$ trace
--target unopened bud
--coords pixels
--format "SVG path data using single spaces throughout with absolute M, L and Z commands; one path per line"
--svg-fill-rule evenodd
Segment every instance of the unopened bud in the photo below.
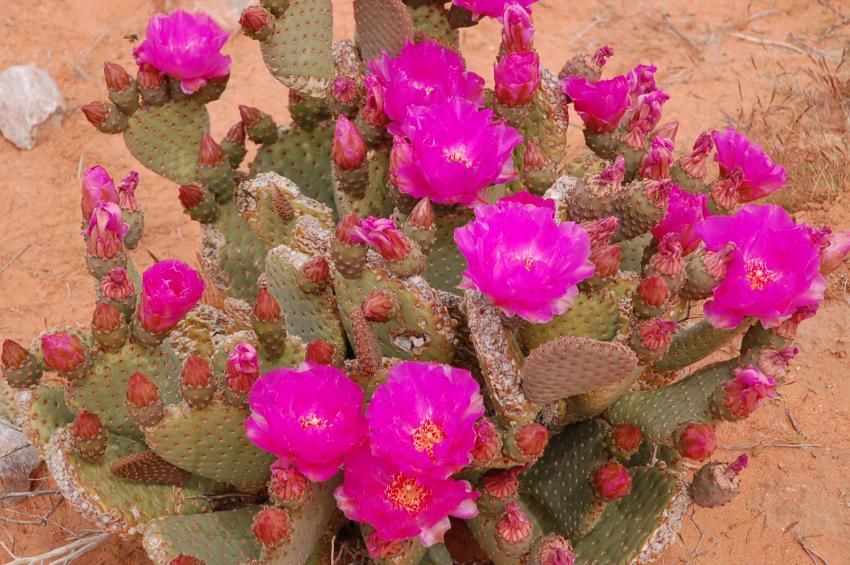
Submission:
M 422 230 L 429 230 L 435 226 L 435 214 L 433 206 L 429 198 L 425 197 L 417 202 L 408 217 L 408 223 L 415 228 Z
M 141 373 L 137 372 L 130 377 L 127 386 L 126 398 L 129 403 L 137 408 L 145 408 L 149 406 L 157 400 L 159 395 L 158 387 L 151 381 Z
M 267 10 L 260 6 L 249 6 L 242 12 L 239 22 L 245 34 L 253 39 L 262 40 L 268 37 L 271 33 L 273 29 L 272 25 L 273 17 Z
M 620 499 L 630 492 L 632 484 L 632 479 L 628 469 L 615 462 L 609 462 L 596 470 L 593 477 L 593 483 L 596 490 L 600 497 L 609 501 Z
M 309 281 L 315 285 L 322 285 L 328 281 L 330 276 L 330 269 L 327 259 L 323 256 L 316 256 L 307 261 L 301 268 L 302 272 Z
M 109 109 L 101 102 L 92 102 L 81 107 L 81 110 L 84 114 L 89 122 L 96 127 L 99 127 L 105 123 L 109 113 Z
M 337 167 L 345 171 L 359 169 L 366 158 L 367 152 L 367 148 L 362 136 L 355 126 L 345 115 L 341 114 L 338 118 L 334 135 L 332 151 L 332 155 L 334 163 Z
M 3 343 L 2 348 L 2 355 L 0 355 L 0 359 L 4 368 L 9 369 L 18 369 L 24 366 L 28 359 L 29 355 L 28 351 L 16 342 L 7 338 Z
M 396 308 L 396 302 L 391 292 L 383 289 L 373 289 L 365 298 L 362 305 L 364 314 L 367 320 L 374 322 L 386 322 L 393 313 Z
M 218 166 L 226 159 L 226 155 L 219 144 L 208 134 L 204 133 L 200 147 L 198 162 L 199 166 L 211 168 Z
M 530 423 L 523 426 L 517 434 L 515 439 L 516 445 L 522 454 L 529 458 L 536 459 L 542 454 L 549 440 L 549 435 L 548 431 L 543 425 L 536 423 Z
M 693 460 L 702 461 L 709 458 L 714 453 L 717 444 L 715 432 L 711 425 L 703 422 L 691 422 L 683 429 L 676 439 L 676 446 L 682 456 Z
M 310 342 L 307 346 L 305 360 L 314 363 L 321 365 L 329 365 L 333 363 L 335 351 L 335 346 L 329 342 L 321 339 L 317 339 Z
M 213 378 L 212 370 L 207 362 L 203 358 L 191 354 L 188 358 L 181 373 L 181 382 L 185 387 L 194 388 L 201 388 L 206 387 L 212 384 Z
M 192 210 L 205 201 L 205 190 L 198 185 L 190 184 L 188 185 L 181 185 L 178 193 L 178 197 L 183 207 L 188 210 Z
M 230 128 L 224 138 L 231 143 L 240 145 L 244 145 L 246 136 L 244 124 L 240 121 L 235 124 Z
M 265 547 L 271 547 L 287 539 L 290 533 L 291 528 L 288 514 L 285 510 L 269 507 L 262 510 L 254 517 L 251 529 L 258 541 Z
M 109 89 L 115 91 L 123 91 L 130 83 L 132 79 L 123 67 L 117 64 L 110 62 L 104 62 L 104 74 L 106 83 Z
M 279 321 L 282 316 L 282 311 L 279 303 L 268 291 L 265 287 L 261 287 L 258 293 L 258 297 L 253 308 L 252 313 L 257 320 L 264 322 L 272 322 Z
M 655 308 L 659 308 L 670 298 L 671 292 L 664 277 L 658 274 L 654 274 L 641 281 L 638 286 L 636 291 L 642 302 Z
M 102 422 L 96 414 L 83 410 L 75 418 L 71 428 L 72 433 L 76 438 L 84 440 L 90 440 L 94 439 L 102 432 L 103 428 Z
M 122 325 L 124 320 L 120 311 L 114 307 L 105 303 L 101 303 L 96 306 L 92 320 L 92 327 L 95 331 L 102 332 L 111 332 L 119 329 Z

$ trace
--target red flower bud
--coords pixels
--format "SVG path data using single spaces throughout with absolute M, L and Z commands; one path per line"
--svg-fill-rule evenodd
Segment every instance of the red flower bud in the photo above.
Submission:
M 669 346 L 672 340 L 672 336 L 676 328 L 676 322 L 658 319 L 647 321 L 641 324 L 638 329 L 639 336 L 644 346 L 651 351 L 659 351 Z
M 261 32 L 271 24 L 272 16 L 267 10 L 260 6 L 248 6 L 241 14 L 239 22 L 246 35 L 253 36 Z
M 641 281 L 637 288 L 637 294 L 644 303 L 650 306 L 657 308 L 662 306 L 669 299 L 671 294 L 666 281 L 662 275 L 654 274 Z
M 250 128 L 257 124 L 262 119 L 263 113 L 258 109 L 250 106 L 240 105 L 239 108 L 240 115 L 243 123 L 246 128 Z
M 316 256 L 307 261 L 302 267 L 302 272 L 309 281 L 316 285 L 320 285 L 326 282 L 330 276 L 329 264 L 324 256 Z
M 181 185 L 179 189 L 178 196 L 182 206 L 187 210 L 191 210 L 203 203 L 205 196 L 204 190 L 200 186 L 192 184 Z
M 262 510 L 255 516 L 251 527 L 252 531 L 257 539 L 265 546 L 272 546 L 286 539 L 290 532 L 290 522 L 288 514 L 285 510 L 269 507 Z
M 428 197 L 424 197 L 417 202 L 408 217 L 408 223 L 415 228 L 422 230 L 428 230 L 435 226 L 435 214 L 432 203 Z
M 64 333 L 42 335 L 41 340 L 42 350 L 45 363 L 48 367 L 57 371 L 70 372 L 78 368 L 85 361 L 85 349 L 78 337 L 72 334 Z
M 635 452 L 639 447 L 643 439 L 641 430 L 636 426 L 629 424 L 621 424 L 616 426 L 611 430 L 610 435 L 614 447 L 628 454 Z
M 389 291 L 382 289 L 373 289 L 366 297 L 363 302 L 362 306 L 364 314 L 367 320 L 375 322 L 386 322 L 396 307 L 396 302 L 393 296 Z
M 489 495 L 500 500 L 518 495 L 519 482 L 517 478 L 518 474 L 524 467 L 518 467 L 509 470 L 494 470 L 487 473 L 482 480 L 482 484 L 485 492 Z
M 230 142 L 237 145 L 242 145 L 245 143 L 246 135 L 244 124 L 240 121 L 235 124 L 230 128 L 225 136 L 225 139 Z
M 258 293 L 258 297 L 253 309 L 253 314 L 256 319 L 263 322 L 274 322 L 280 320 L 282 316 L 281 308 L 278 302 L 268 291 L 265 287 L 261 287 Z
M 156 401 L 159 395 L 158 387 L 151 381 L 141 373 L 137 372 L 130 377 L 127 386 L 126 398 L 129 403 L 138 408 L 144 408 Z
M 338 241 L 348 244 L 359 243 L 359 241 L 354 239 L 353 236 L 354 232 L 362 232 L 362 222 L 356 213 L 352 212 L 340 221 L 336 229 L 335 234 Z
M 205 562 L 195 557 L 186 555 L 182 553 L 176 557 L 169 562 L 169 565 L 205 565 Z
M 523 166 L 526 171 L 535 171 L 544 169 L 549 161 L 549 160 L 537 144 L 531 141 L 527 141 L 524 157 L 524 164 Z
M 140 68 L 137 77 L 137 81 L 140 87 L 147 90 L 161 87 L 165 80 L 165 75 L 156 69 L 150 68 Z
M 215 167 L 222 163 L 226 158 L 226 155 L 220 146 L 210 135 L 205 133 L 203 136 L 200 147 L 198 164 L 202 167 Z
M 338 118 L 333 141 L 332 154 L 334 164 L 342 170 L 352 170 L 360 168 L 366 158 L 367 152 L 367 148 L 361 134 L 356 127 L 346 116 L 341 114 Z
M 207 387 L 212 383 L 213 379 L 212 371 L 207 361 L 200 357 L 192 354 L 188 358 L 181 373 L 181 380 L 183 385 L 190 388 L 202 388 Z
M 29 354 L 27 350 L 13 340 L 7 339 L 3 341 L 2 350 L 2 355 L 0 355 L 0 359 L 4 368 L 11 369 L 17 369 L 23 367 L 28 360 Z
M 321 365 L 329 365 L 333 362 L 335 351 L 335 346 L 329 342 L 321 339 L 317 339 L 310 342 L 307 346 L 305 360 L 314 363 Z
M 702 422 L 690 422 L 677 438 L 676 445 L 682 456 L 699 461 L 707 459 L 714 453 L 717 444 L 716 437 L 714 430 L 709 424 Z
M 71 431 L 76 438 L 83 440 L 91 440 L 97 437 L 101 432 L 103 428 L 102 423 L 98 416 L 90 412 L 83 410 L 76 417 L 72 425 Z
M 516 434 L 516 444 L 520 451 L 526 456 L 532 458 L 537 458 L 542 454 L 548 442 L 548 431 L 543 425 L 536 423 L 528 423 Z
M 96 127 L 101 126 L 107 119 L 109 112 L 108 108 L 102 102 L 93 102 L 80 107 L 89 122 Z
M 109 62 L 104 62 L 104 74 L 106 83 L 109 89 L 113 91 L 123 91 L 130 83 L 132 79 L 123 67 L 117 64 Z
M 269 491 L 276 504 L 280 504 L 297 500 L 303 495 L 311 483 L 303 474 L 293 467 L 287 467 L 276 463 L 271 466 L 271 478 L 269 486 Z
M 100 303 L 95 309 L 92 320 L 92 328 L 97 331 L 102 332 L 111 332 L 116 330 L 122 325 L 123 317 L 121 313 L 114 307 L 105 303 Z
M 609 462 L 596 470 L 593 477 L 593 483 L 598 494 L 604 499 L 609 501 L 616 500 L 623 497 L 631 491 L 632 481 L 629 471 L 621 465 L 615 462 Z
M 502 449 L 502 441 L 500 436 L 494 423 L 485 417 L 478 421 L 475 426 L 476 438 L 476 442 L 472 452 L 474 462 L 479 463 L 486 463 L 498 456 Z
M 616 275 L 619 270 L 621 259 L 621 249 L 619 245 L 606 245 L 595 248 L 591 252 L 590 259 L 596 268 L 594 273 L 597 277 L 604 278 Z
M 543 542 L 535 555 L 536 561 L 540 565 L 575 565 L 576 561 L 576 557 L 570 542 L 560 536 L 550 535 L 545 537 Z

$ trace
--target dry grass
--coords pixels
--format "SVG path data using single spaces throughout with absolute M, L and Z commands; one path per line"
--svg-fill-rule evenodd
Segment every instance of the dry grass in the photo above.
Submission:
M 749 111 L 740 109 L 736 116 L 729 117 L 735 125 L 763 147 L 773 159 L 786 167 L 790 176 L 786 189 L 776 192 L 769 200 L 781 205 L 792 212 L 798 211 L 806 204 L 812 202 L 832 203 L 842 193 L 850 187 L 850 72 L 850 49 L 845 48 L 838 63 L 831 63 L 822 57 L 810 56 L 811 64 L 798 72 L 778 75 L 769 97 L 765 99 L 760 97 Z

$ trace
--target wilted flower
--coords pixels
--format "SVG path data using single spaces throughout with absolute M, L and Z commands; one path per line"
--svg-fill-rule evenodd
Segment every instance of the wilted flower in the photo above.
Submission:
M 775 379 L 767 376 L 754 366 L 734 369 L 735 379 L 727 383 L 724 387 L 724 404 L 726 408 L 734 417 L 741 418 L 747 417 L 758 408 L 760 401 L 764 398 L 771 398 L 776 396 L 776 390 Z
M 709 251 L 720 251 L 730 242 L 735 245 L 727 261 L 727 272 L 724 280 L 714 291 L 713 299 L 706 302 L 704 308 L 706 318 L 717 328 L 734 328 L 746 317 L 758 318 L 766 328 L 775 327 L 802 308 L 817 308 L 823 299 L 825 281 L 819 270 L 820 260 L 819 251 L 812 242 L 805 227 L 796 224 L 781 207 L 773 205 L 747 205 L 732 216 L 711 216 L 700 224 L 697 231 Z
M 389 460 L 374 456 L 367 443 L 363 443 L 346 456 L 343 484 L 335 490 L 335 495 L 338 506 L 349 519 L 371 525 L 381 539 L 392 541 L 418 536 L 422 545 L 428 547 L 443 540 L 444 533 L 451 527 L 449 515 L 468 520 L 477 515 L 477 507 L 474 501 L 478 494 L 472 491 L 469 482 L 449 479 L 435 479 L 402 471 Z
M 385 53 L 369 63 L 369 69 L 383 90 L 383 110 L 387 117 L 398 125 L 406 120 L 408 109 L 417 106 L 430 106 L 443 103 L 453 97 L 460 97 L 470 100 L 478 106 L 483 105 L 483 78 L 474 73 L 466 71 L 464 62 L 461 56 L 455 52 L 441 47 L 432 41 L 424 41 L 419 43 L 408 42 L 397 57 L 391 57 Z M 367 76 L 367 92 L 374 85 Z
M 362 440 L 366 432 L 366 423 L 362 414 L 363 390 L 342 371 L 331 366 L 308 363 L 297 369 L 277 369 L 260 376 L 251 390 L 248 401 L 251 415 L 246 422 L 246 435 L 256 446 L 274 454 L 286 463 L 294 464 L 297 469 L 312 481 L 324 481 L 336 474 L 347 453 Z
M 475 208 L 476 219 L 465 226 L 455 230 L 455 241 L 469 264 L 460 287 L 478 289 L 509 316 L 518 315 L 531 322 L 546 322 L 567 310 L 578 293 L 577 284 L 593 275 L 595 266 L 589 261 L 590 237 L 582 227 L 572 222 L 556 223 L 550 208 L 502 200 L 494 205 Z
M 652 140 L 651 148 L 645 155 L 641 163 L 639 171 L 640 176 L 644 178 L 658 180 L 670 179 L 670 167 L 674 160 L 673 156 L 674 142 L 668 138 L 656 136 Z
M 201 299 L 205 285 L 203 280 L 195 270 L 178 260 L 166 260 L 155 264 L 145 271 L 142 277 L 141 301 L 138 312 L 139 321 L 144 329 L 152 333 L 161 334 L 175 326 Z
M 132 170 L 120 181 L 118 188 L 118 203 L 122 210 L 137 211 L 139 207 L 135 199 L 135 191 L 139 183 L 139 172 Z
M 377 388 L 367 410 L 372 449 L 376 456 L 391 460 L 403 471 L 443 479 L 458 471 L 471 462 L 476 439 L 474 425 L 485 411 L 478 384 L 467 370 L 434 363 L 407 361 L 390 368 L 388 381 Z
M 81 208 L 84 221 L 89 221 L 96 205 L 100 202 L 117 202 L 117 194 L 113 180 L 105 169 L 101 165 L 96 165 L 86 170 L 84 174 L 82 184 Z
M 696 139 L 693 146 L 692 152 L 687 155 L 681 157 L 678 161 L 679 166 L 691 177 L 702 179 L 706 173 L 706 161 L 713 148 L 713 141 L 711 135 L 707 132 L 703 132 Z
M 629 87 L 625 76 L 618 76 L 611 79 L 592 82 L 580 77 L 568 76 L 561 83 L 567 95 L 572 99 L 576 111 L 583 121 L 586 128 L 598 133 L 604 133 L 616 130 L 625 112 L 630 106 Z
M 429 197 L 434 203 L 471 205 L 482 200 L 482 191 L 492 185 L 506 182 L 517 178 L 511 155 L 514 148 L 522 143 L 522 138 L 515 129 L 495 121 L 493 112 L 489 109 L 481 110 L 473 103 L 461 98 L 454 98 L 445 103 L 430 107 L 411 108 L 402 130 L 405 137 L 399 136 L 395 138 L 391 163 L 391 175 L 399 190 L 416 198 Z
M 372 247 L 381 254 L 384 259 L 390 261 L 397 261 L 405 258 L 411 249 L 410 244 L 404 235 L 398 228 L 393 220 L 381 218 L 369 217 L 362 220 L 361 225 L 365 241 L 360 241 Z
M 677 185 L 673 185 L 669 193 L 667 210 L 664 217 L 651 231 L 656 241 L 661 241 L 667 233 L 677 233 L 684 254 L 690 253 L 698 246 L 701 240 L 697 232 L 697 227 L 701 221 L 710 215 L 708 208 L 708 197 L 703 194 L 694 194 L 684 190 Z
M 647 137 L 661 120 L 663 104 L 669 99 L 669 95 L 660 90 L 653 90 L 638 97 L 633 111 L 626 125 L 627 132 L 624 137 L 624 141 L 634 148 L 641 149 L 646 145 Z M 672 153 L 673 140 L 668 140 L 670 147 L 670 152 Z
M 828 234 L 825 238 L 826 245 L 821 248 L 821 263 L 820 270 L 822 274 L 826 275 L 836 270 L 843 262 L 850 251 L 850 232 L 846 231 L 842 232 L 835 232 Z
M 229 75 L 231 58 L 219 52 L 230 36 L 212 18 L 203 13 L 189 13 L 182 10 L 177 10 L 169 15 L 157 14 L 149 19 L 145 39 L 134 51 L 134 56 L 139 66 L 150 66 L 181 81 L 181 88 L 184 93 L 190 94 L 195 92 L 206 84 L 208 80 Z
M 68 333 L 56 333 L 42 335 L 40 341 L 45 364 L 50 368 L 57 371 L 70 372 L 78 368 L 85 361 L 85 349 L 81 341 L 76 335 Z
M 519 106 L 530 102 L 540 84 L 541 77 L 539 56 L 535 51 L 507 53 L 494 65 L 495 91 L 497 101 L 511 107 Z
M 715 160 L 720 166 L 721 177 L 729 177 L 734 170 L 740 170 L 742 177 L 737 188 L 738 201 L 749 202 L 765 196 L 783 187 L 787 178 L 787 174 L 784 168 L 780 165 L 773 163 L 768 155 L 757 145 L 753 143 L 744 135 L 736 131 L 732 126 L 728 126 L 725 132 L 713 131 L 711 135 L 716 149 Z
M 117 203 L 100 201 L 96 206 L 93 212 L 87 229 L 84 233 L 87 239 L 87 249 L 88 253 L 103 259 L 110 259 L 123 250 L 122 240 L 131 227 L 123 221 L 122 211 Z
M 639 64 L 631 71 L 627 73 L 626 78 L 628 85 L 629 93 L 635 101 L 641 96 L 657 90 L 654 75 L 657 69 L 654 65 L 647 65 Z

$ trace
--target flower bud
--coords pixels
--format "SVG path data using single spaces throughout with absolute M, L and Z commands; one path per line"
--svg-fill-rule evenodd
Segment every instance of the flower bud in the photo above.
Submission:
M 84 114 L 89 122 L 96 127 L 102 126 L 106 121 L 110 110 L 101 102 L 92 102 L 81 107 L 81 110 Z
M 51 369 L 62 372 L 72 372 L 82 366 L 85 360 L 85 349 L 79 338 L 75 335 L 68 333 L 43 334 L 40 341 L 45 364 Z
M 138 408 L 146 408 L 155 402 L 159 396 L 158 386 L 140 372 L 136 372 L 130 378 L 127 385 L 126 398 L 128 403 Z
M 622 455 L 629 456 L 637 451 L 643 439 L 641 430 L 636 426 L 629 424 L 620 424 L 612 428 L 610 432 L 611 443 L 614 449 Z
M 186 185 L 181 185 L 179 188 L 178 197 L 183 207 L 188 210 L 191 210 L 195 208 L 205 201 L 205 193 L 204 189 L 197 185 L 191 184 Z
M 259 362 L 257 352 L 255 348 L 249 344 L 245 343 L 240 343 L 234 349 L 227 359 L 226 370 L 226 383 L 229 389 L 235 393 L 240 394 L 249 392 L 252 386 L 259 376 Z
M 713 454 L 716 448 L 716 436 L 714 430 L 709 424 L 702 422 L 691 422 L 683 429 L 676 439 L 676 447 L 682 456 L 699 461 L 707 459 Z
M 678 233 L 671 232 L 664 235 L 661 240 L 657 245 L 656 252 L 652 257 L 649 264 L 657 271 L 662 274 L 672 277 L 679 275 L 684 271 L 685 265 L 683 255 L 683 249 L 679 239 Z
M 525 171 L 538 171 L 543 169 L 548 165 L 549 161 L 548 157 L 543 152 L 537 144 L 529 140 L 526 144 L 526 148 L 524 156 L 523 167 Z
M 71 430 L 74 436 L 79 439 L 88 440 L 94 439 L 104 430 L 100 419 L 97 415 L 83 409 L 75 418 L 72 425 Z
M 245 34 L 253 39 L 262 41 L 268 37 L 273 31 L 273 16 L 267 10 L 260 6 L 250 6 L 242 11 L 239 22 Z
M 518 544 L 530 539 L 532 531 L 532 525 L 525 513 L 519 506 L 517 502 L 511 501 L 505 507 L 505 513 L 499 520 L 496 525 L 496 531 L 501 541 L 511 545 Z
M 332 155 L 334 163 L 337 167 L 343 170 L 350 170 L 359 169 L 366 158 L 367 150 L 365 143 L 360 133 L 355 126 L 346 116 L 341 114 L 338 118 L 334 135 L 332 151 Z
M 532 551 L 533 557 L 533 563 L 540 565 L 576 565 L 576 556 L 569 541 L 560 536 L 550 534 L 540 539 L 537 543 L 537 547 Z
M 474 463 L 478 466 L 483 466 L 493 460 L 501 453 L 502 447 L 502 440 L 494 423 L 485 416 L 475 424 L 476 440 L 472 453 Z
M 105 260 L 112 259 L 124 249 L 123 240 L 130 228 L 129 224 L 124 222 L 122 212 L 119 206 L 113 202 L 105 202 L 101 201 L 95 207 L 85 234 L 87 238 L 87 254 Z
M 340 221 L 335 231 L 336 238 L 339 242 L 348 244 L 365 243 L 365 233 L 362 227 L 362 222 L 356 213 L 352 212 Z
M 549 437 L 548 431 L 543 425 L 535 423 L 530 423 L 524 425 L 516 435 L 515 442 L 518 449 L 525 456 L 532 459 L 538 458 L 543 452 L 548 443 Z
M 271 479 L 269 485 L 269 493 L 273 501 L 277 505 L 282 505 L 297 501 L 303 497 L 311 483 L 306 477 L 295 468 L 282 464 L 280 461 L 273 464 L 271 468 Z
M 189 556 L 185 554 L 181 553 L 170 561 L 168 565 L 206 565 L 205 562 L 193 556 Z
M 233 125 L 228 131 L 225 136 L 225 140 L 229 141 L 230 143 L 240 145 L 244 145 L 246 136 L 245 130 L 244 123 L 240 121 Z
M 820 270 L 822 274 L 826 275 L 836 270 L 843 262 L 850 251 L 850 231 L 838 232 L 829 234 L 826 239 L 829 244 L 821 250 L 821 261 Z
M 101 303 L 96 306 L 91 323 L 93 330 L 100 332 L 111 332 L 120 328 L 123 324 L 123 315 L 114 307 L 105 303 Z
M 365 297 L 362 306 L 364 314 L 367 320 L 374 322 L 386 322 L 391 316 L 396 308 L 396 302 L 391 292 L 383 289 L 374 289 Z
M 334 99 L 339 102 L 345 104 L 349 103 L 355 100 L 358 94 L 358 88 L 356 82 L 350 77 L 343 75 L 334 77 L 331 87 L 331 93 Z
M 670 298 L 671 293 L 666 281 L 662 275 L 654 274 L 641 281 L 637 287 L 636 291 L 642 302 L 655 308 L 661 307 Z
M 503 56 L 494 67 L 495 87 L 496 98 L 499 103 L 512 107 L 520 106 L 529 103 L 540 84 L 541 77 L 539 57 L 536 52 L 523 52 L 519 53 L 510 53 Z
M 291 527 L 289 517 L 287 511 L 271 507 L 267 507 L 262 510 L 254 517 L 251 528 L 252 532 L 260 543 L 265 547 L 271 547 L 286 540 L 290 534 Z
M 518 3 L 511 3 L 506 5 L 502 18 L 502 46 L 505 53 L 526 52 L 533 50 L 533 38 L 535 30 L 530 16 L 528 12 L 523 6 Z
M 249 129 L 259 123 L 262 118 L 262 112 L 256 108 L 244 105 L 240 105 L 239 110 L 242 122 L 245 128 Z
M 28 351 L 16 342 L 7 338 L 2 345 L 2 354 L 0 354 L 0 359 L 4 368 L 9 369 L 20 369 L 25 365 L 29 357 Z
M 99 462 L 106 450 L 108 442 L 108 437 L 98 416 L 90 412 L 82 410 L 75 418 L 71 426 L 71 437 L 72 447 L 75 453 L 87 460 L 95 462 Z
M 365 78 L 364 84 L 366 89 L 366 103 L 361 112 L 362 118 L 369 124 L 374 127 L 380 127 L 385 125 L 390 121 L 384 110 L 384 104 L 385 92 L 384 87 L 380 84 L 376 75 L 370 75 Z
M 323 285 L 330 279 L 330 269 L 327 259 L 323 256 L 315 256 L 307 261 L 302 267 L 301 269 L 308 281 L 315 285 Z
M 118 188 L 118 204 L 121 209 L 127 211 L 138 211 L 140 208 L 135 198 L 135 192 L 139 183 L 139 173 L 136 171 L 131 171 L 120 181 Z
M 651 351 L 660 351 L 667 348 L 670 344 L 672 340 L 672 336 L 675 331 L 676 325 L 676 321 L 670 321 L 658 319 L 644 322 L 638 327 L 638 334 L 643 345 Z
M 140 67 L 137 76 L 137 81 L 140 87 L 140 88 L 148 90 L 156 89 L 162 86 L 165 82 L 165 75 L 161 72 L 150 67 Z
M 226 159 L 226 155 L 220 146 L 209 134 L 205 133 L 202 138 L 199 153 L 198 163 L 200 167 L 214 168 L 222 163 Z
M 314 363 L 321 365 L 329 365 L 333 363 L 335 351 L 335 346 L 326 340 L 317 339 L 310 342 L 307 346 L 305 360 Z
M 598 277 L 603 278 L 612 277 L 618 273 L 621 260 L 621 249 L 619 245 L 605 245 L 591 250 L 590 261 L 595 265 L 595 270 L 594 274 Z
M 517 495 L 519 487 L 519 482 L 517 476 L 524 467 L 515 467 L 514 469 L 506 470 L 493 470 L 487 473 L 482 480 L 482 485 L 485 493 L 499 500 L 503 500 Z
M 703 132 L 696 139 L 691 153 L 680 158 L 677 163 L 679 167 L 685 171 L 689 176 L 698 179 L 702 179 L 707 174 L 707 160 L 713 148 L 713 141 L 709 132 Z
M 209 386 L 213 383 L 213 376 L 212 371 L 207 361 L 200 357 L 195 355 L 190 355 L 187 359 L 181 374 L 181 382 L 185 387 L 194 388 L 201 388 Z
M 96 206 L 99 202 L 117 202 L 118 198 L 115 186 L 113 180 L 105 169 L 100 164 L 87 169 L 83 177 L 81 200 L 81 209 L 84 222 L 90 221 L 93 212 Z
M 593 484 L 596 491 L 603 500 L 610 501 L 616 500 L 625 496 L 630 492 L 632 484 L 632 479 L 628 469 L 615 462 L 610 462 L 597 469 L 593 476 Z
M 252 311 L 254 317 L 261 322 L 274 322 L 279 321 L 282 317 L 282 311 L 279 303 L 268 291 L 265 287 L 261 287 L 258 292 L 258 296 Z
M 435 226 L 435 214 L 433 206 L 429 198 L 425 197 L 417 202 L 407 219 L 408 223 L 412 226 L 420 230 L 429 230 Z
M 116 91 L 123 91 L 130 83 L 132 79 L 123 67 L 117 64 L 110 62 L 104 62 L 104 74 L 106 83 L 109 90 Z

